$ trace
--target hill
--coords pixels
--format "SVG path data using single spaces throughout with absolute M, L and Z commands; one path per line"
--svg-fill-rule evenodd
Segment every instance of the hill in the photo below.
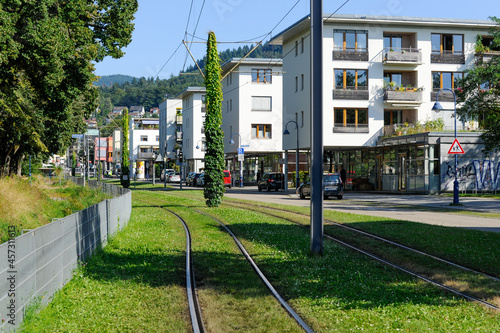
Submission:
M 100 77 L 99 81 L 94 82 L 94 86 L 105 87 L 110 87 L 114 84 L 122 84 L 127 82 L 131 82 L 134 78 L 134 77 L 128 75 L 116 74 L 114 75 L 109 75 Z

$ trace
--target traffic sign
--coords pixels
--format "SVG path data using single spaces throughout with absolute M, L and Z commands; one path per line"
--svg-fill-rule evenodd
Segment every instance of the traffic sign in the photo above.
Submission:
M 244 148 L 238 148 L 238 161 L 244 161 Z
M 82 139 L 84 136 L 83 134 L 72 134 L 72 138 Z
M 465 152 L 459 142 L 457 138 L 456 137 L 448 152 L 448 154 L 465 154 Z

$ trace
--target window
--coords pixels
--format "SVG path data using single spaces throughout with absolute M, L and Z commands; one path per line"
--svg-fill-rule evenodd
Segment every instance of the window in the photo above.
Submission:
M 441 89 L 456 89 L 461 86 L 461 81 L 463 78 L 463 72 L 432 72 L 433 84 L 433 88 L 435 91 Z
M 304 38 L 301 38 L 301 53 L 304 53 Z
M 202 100 L 201 111 L 202 113 L 206 112 L 206 95 L 202 95 Z
M 295 80 L 295 92 L 298 92 L 298 78 L 296 75 Z
M 301 127 L 305 126 L 304 125 L 304 111 L 301 111 Z
M 229 102 L 230 102 L 229 106 L 230 104 L 230 108 L 229 108 L 231 112 L 233 109 L 233 105 L 232 100 L 231 98 Z
M 253 124 L 252 127 L 252 139 L 271 139 L 271 132 L 272 134 L 271 128 L 271 124 Z
M 301 90 L 304 90 L 304 74 L 301 74 Z
M 268 96 L 252 96 L 252 111 L 272 111 L 272 97 Z
M 334 30 L 334 50 L 337 51 L 363 52 L 367 52 L 367 31 L 343 30 Z
M 383 37 L 383 48 L 389 50 L 399 52 L 402 50 L 402 36 L 400 35 L 387 35 Z
M 159 142 L 159 135 L 157 135 L 156 138 L 156 142 Z
M 366 90 L 367 84 L 367 70 L 361 70 L 339 69 L 334 69 L 335 85 L 336 89 L 357 89 L 361 87 Z
M 272 83 L 272 73 L 271 69 L 252 69 L 252 82 L 259 83 Z
M 354 109 L 334 108 L 334 127 L 368 127 L 368 109 Z
M 400 87 L 402 84 L 402 73 L 384 73 L 384 86 L 387 86 L 390 82 L 394 82 L 395 83 L 395 87 Z
M 295 41 L 295 56 L 298 56 L 298 41 Z
M 463 35 L 455 34 L 431 34 L 432 53 L 437 54 L 435 53 L 443 54 L 441 53 L 458 54 L 463 54 Z
M 141 135 L 140 137 L 140 141 L 143 142 L 147 142 L 148 141 L 148 137 L 145 135 Z

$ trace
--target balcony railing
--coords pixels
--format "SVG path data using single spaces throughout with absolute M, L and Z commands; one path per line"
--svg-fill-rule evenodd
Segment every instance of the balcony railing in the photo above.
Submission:
M 454 102 L 454 96 L 452 92 L 448 90 L 442 90 L 439 94 L 439 101 L 442 102 Z M 434 102 L 436 101 L 436 97 L 438 93 L 441 89 L 435 87 L 431 93 L 431 101 Z M 455 89 L 455 93 L 456 95 L 456 91 Z
M 369 58 L 367 49 L 357 49 L 359 50 L 349 49 L 346 50 L 342 49 L 334 49 L 333 54 L 333 60 L 356 61 L 368 61 Z
M 484 52 L 476 53 L 476 61 L 479 62 L 489 62 L 494 57 L 500 57 L 500 51 L 490 51 L 488 52 Z
M 338 123 L 334 123 L 333 132 L 336 133 L 369 133 L 369 129 L 368 124 L 350 124 Z
M 416 88 L 399 88 L 399 90 L 392 90 L 386 89 L 384 92 L 384 102 L 390 103 L 394 102 L 405 103 L 403 102 L 412 103 L 422 103 L 422 93 L 420 89 Z
M 431 55 L 431 63 L 457 64 L 465 64 L 465 57 L 463 52 L 449 51 L 443 51 L 441 52 L 432 52 Z
M 356 86 L 358 87 L 350 86 L 335 86 L 333 93 L 333 99 L 352 100 L 368 100 L 369 96 L 368 87 L 364 86 Z
M 421 50 L 414 48 L 385 48 L 383 51 L 383 62 L 393 64 L 418 64 L 422 62 Z

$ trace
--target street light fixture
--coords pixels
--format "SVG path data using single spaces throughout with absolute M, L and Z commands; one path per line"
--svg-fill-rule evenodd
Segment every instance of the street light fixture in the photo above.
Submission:
M 285 128 L 283 135 L 290 135 L 290 133 L 287 128 L 288 124 L 290 123 L 294 123 L 296 126 L 297 135 L 296 138 L 296 183 L 296 188 L 300 187 L 299 186 L 299 139 L 299 129 L 298 125 L 296 121 L 291 120 L 286 123 Z M 289 176 L 287 175 L 286 175 L 287 177 Z
M 240 187 L 243 187 L 243 160 L 240 160 Z M 229 144 L 234 144 L 235 142 L 232 138 L 235 134 L 239 136 L 239 142 L 238 147 L 241 148 L 241 135 L 238 133 L 233 133 L 230 138 Z
M 438 92 L 436 96 L 436 101 L 433 107 L 432 106 L 432 110 L 439 111 L 444 110 L 443 106 L 439 103 L 438 98 L 440 92 L 444 90 L 450 91 L 453 95 L 454 99 L 454 133 L 455 141 L 457 138 L 457 123 L 456 100 L 456 96 L 453 90 L 448 88 L 443 88 L 438 91 Z M 455 154 L 455 177 L 453 187 L 453 205 L 458 205 L 459 203 L 459 184 L 457 176 L 458 171 L 457 154 Z

